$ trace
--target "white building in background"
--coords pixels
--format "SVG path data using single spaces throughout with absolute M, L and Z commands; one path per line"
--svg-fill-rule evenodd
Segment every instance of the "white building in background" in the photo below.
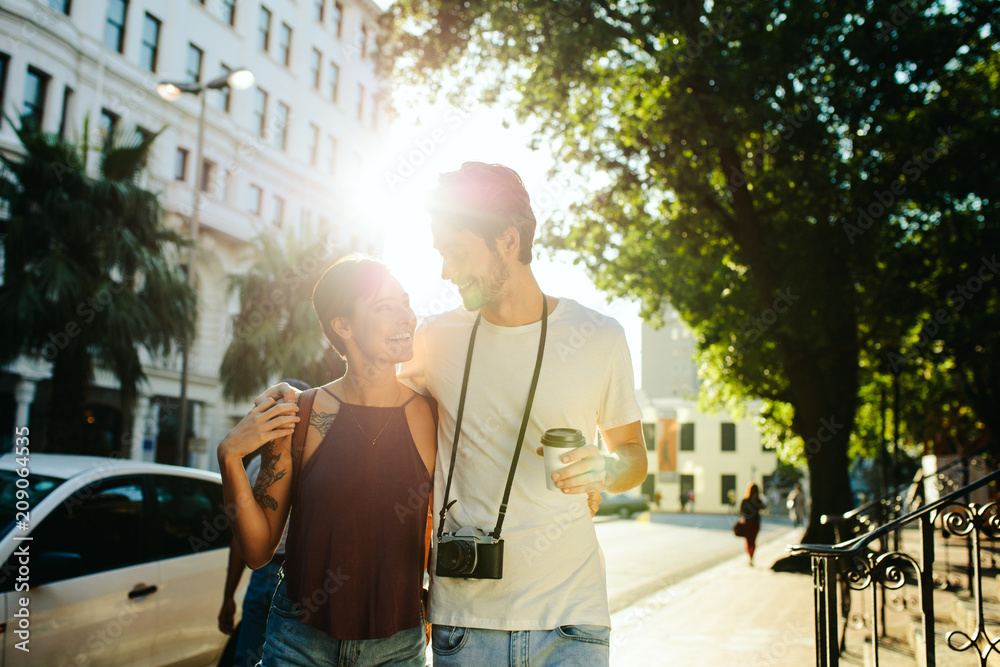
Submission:
M 0 108 L 11 118 L 34 113 L 44 130 L 77 139 L 87 116 L 94 134 L 115 124 L 152 132 L 167 128 L 156 141 L 143 186 L 161 194 L 167 225 L 187 236 L 195 192 L 199 99 L 190 93 L 170 103 L 155 93 L 159 81 L 208 81 L 241 66 L 254 72 L 256 84 L 246 91 L 208 91 L 199 236 L 195 264 L 200 317 L 189 363 L 189 417 L 196 439 L 188 464 L 216 468 L 214 447 L 249 407 L 223 401 L 218 380 L 219 363 L 231 337 L 235 299 L 227 294 L 227 275 L 245 270 L 251 259 L 251 238 L 305 223 L 331 228 L 336 247 L 377 254 L 383 242 L 354 199 L 366 157 L 374 151 L 384 124 L 378 100 L 383 87 L 375 71 L 377 20 L 382 11 L 370 0 L 5 0 L 0 6 Z M 146 361 L 148 381 L 132 414 L 122 414 L 115 378 L 100 372 L 91 408 L 94 423 L 108 435 L 109 454 L 173 462 L 180 388 L 180 357 Z M 49 364 L 43 359 L 22 359 L 0 373 L 0 426 L 5 434 L 30 419 L 42 427 L 47 406 Z M 0 151 L 17 152 L 20 146 L 9 122 L 0 120 Z
M 760 432 L 751 420 L 734 418 L 724 412 L 708 413 L 699 410 L 697 400 L 700 383 L 693 357 L 697 346 L 692 332 L 680 319 L 676 311 L 669 307 L 664 316 L 665 326 L 657 331 L 643 324 L 642 337 L 642 391 L 645 436 L 650 453 L 649 475 L 642 489 L 646 495 L 661 494 L 661 509 L 678 511 L 682 497 L 687 498 L 689 491 L 694 490 L 694 511 L 699 512 L 729 512 L 741 499 L 749 482 L 756 481 L 763 491 L 769 488 L 770 478 L 777 465 L 776 453 L 763 448 Z

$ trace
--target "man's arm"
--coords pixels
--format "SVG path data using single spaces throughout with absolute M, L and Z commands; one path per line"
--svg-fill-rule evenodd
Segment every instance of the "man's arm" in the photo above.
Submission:
M 605 457 L 605 490 L 612 494 L 621 493 L 641 485 L 647 476 L 648 460 L 641 423 L 638 421 L 601 432 L 610 455 Z
M 231 542 L 225 583 L 223 603 L 218 616 L 218 626 L 220 631 L 227 635 L 232 634 L 235 628 L 235 592 L 238 586 L 245 568 L 245 564 L 239 549 L 238 541 L 234 536 Z

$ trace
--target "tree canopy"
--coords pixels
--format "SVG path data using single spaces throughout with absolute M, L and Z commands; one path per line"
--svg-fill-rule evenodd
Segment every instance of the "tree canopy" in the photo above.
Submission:
M 184 239 L 164 227 L 158 197 L 136 183 L 156 136 L 124 131 L 105 134 L 96 175 L 87 174 L 89 147 L 86 139 L 77 143 L 37 130 L 29 124 L 16 131 L 25 152 L 14 156 L 0 156 L 4 169 L 0 182 L 0 198 L 9 205 L 9 215 L 0 221 L 0 236 L 3 246 L 3 281 L 0 285 L 0 364 L 8 364 L 23 354 L 43 359 L 53 364 L 49 441 L 40 436 L 38 445 L 52 451 L 77 452 L 83 405 L 97 368 L 109 370 L 119 381 L 123 409 L 131 406 L 145 377 L 140 360 L 140 347 L 152 354 L 167 354 L 194 329 L 196 300 L 176 262 L 177 248 Z
M 326 339 L 312 305 L 312 291 L 320 276 L 339 256 L 326 241 L 324 231 L 306 227 L 299 231 L 291 230 L 278 237 L 263 235 L 255 240 L 255 261 L 246 273 L 230 276 L 230 288 L 239 294 L 240 311 L 233 319 L 233 335 L 220 366 L 220 377 L 224 395 L 231 400 L 245 400 L 256 396 L 277 379 L 292 377 L 313 386 L 319 386 L 342 376 L 346 369 L 345 363 Z
M 392 65 L 401 81 L 457 97 L 472 91 L 483 101 L 512 104 L 521 120 L 533 118 L 564 167 L 595 185 L 542 234 L 549 246 L 574 250 L 602 290 L 642 300 L 644 316 L 655 323 L 669 301 L 698 335 L 702 375 L 720 403 L 762 397 L 769 429 L 783 440 L 795 435 L 811 473 L 812 510 L 806 540 L 828 540 L 817 518 L 850 508 L 847 454 L 860 403 L 897 368 L 913 387 L 915 373 L 928 373 L 932 390 L 914 398 L 929 401 L 944 395 L 995 429 L 998 390 L 995 350 L 998 284 L 991 248 L 998 248 L 998 58 L 996 2 L 711 2 L 522 0 L 499 2 L 400 0 L 393 8 Z

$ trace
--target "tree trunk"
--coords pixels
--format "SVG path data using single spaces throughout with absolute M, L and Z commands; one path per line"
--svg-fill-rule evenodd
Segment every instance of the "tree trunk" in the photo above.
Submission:
M 83 413 L 82 407 L 91 377 L 90 361 L 88 357 L 70 348 L 61 351 L 54 361 L 52 375 L 52 389 L 49 408 L 50 417 L 48 451 L 54 453 L 85 454 L 80 445 L 80 432 L 82 427 Z

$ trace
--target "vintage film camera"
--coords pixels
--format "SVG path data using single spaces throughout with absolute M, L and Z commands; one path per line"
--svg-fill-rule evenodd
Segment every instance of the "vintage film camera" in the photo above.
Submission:
M 435 576 L 459 578 L 490 579 L 502 579 L 503 571 L 503 551 L 504 543 L 502 539 L 497 539 L 475 527 L 462 527 L 453 532 L 441 534 L 438 543 Z

